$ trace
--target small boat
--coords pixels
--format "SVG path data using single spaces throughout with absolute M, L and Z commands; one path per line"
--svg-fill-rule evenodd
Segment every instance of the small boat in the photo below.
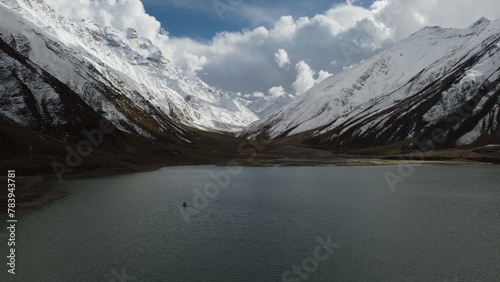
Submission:
M 183 202 L 182 206 L 184 207 L 188 207 L 187 206 L 186 202 Z

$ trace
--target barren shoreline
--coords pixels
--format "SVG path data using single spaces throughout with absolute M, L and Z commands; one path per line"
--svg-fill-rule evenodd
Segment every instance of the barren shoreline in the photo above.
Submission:
M 486 165 L 495 164 L 492 162 L 482 162 L 463 159 L 429 160 L 411 160 L 366 156 L 335 156 L 327 159 L 323 158 L 312 158 L 308 159 L 298 158 L 256 159 L 250 162 L 247 160 L 233 160 L 229 162 L 188 164 L 184 164 L 179 166 L 194 165 L 212 165 L 223 166 L 232 164 L 236 164 L 247 167 L 263 167 L 286 166 L 384 166 L 407 165 L 423 165 L 427 164 L 442 165 L 461 165 L 482 164 Z M 65 193 L 57 188 L 58 183 L 54 175 L 48 175 L 42 176 L 21 176 L 17 177 L 17 186 L 16 190 L 17 208 L 24 209 L 34 208 L 46 205 L 54 201 L 65 197 Z M 104 175 L 112 173 L 129 173 L 145 171 L 153 171 L 165 167 L 173 167 L 177 165 L 159 165 L 157 166 L 144 166 L 131 169 L 105 170 L 97 170 L 90 172 L 82 172 L 66 175 L 66 179 Z M 5 195 L 1 195 L 2 202 L 6 203 Z M 2 213 L 7 209 L 2 208 Z

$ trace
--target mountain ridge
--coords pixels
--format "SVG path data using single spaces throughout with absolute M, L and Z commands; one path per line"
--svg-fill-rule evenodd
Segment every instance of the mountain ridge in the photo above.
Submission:
M 18 166 L 27 174 L 50 174 L 53 170 L 51 164 L 57 163 L 77 172 L 133 170 L 170 165 L 225 163 L 234 159 L 256 165 L 334 163 L 343 163 L 342 157 L 331 158 L 333 151 L 354 153 L 359 149 L 396 143 L 408 147 L 409 143 L 421 138 L 433 140 L 433 128 L 447 128 L 448 141 L 434 147 L 445 148 L 455 146 L 457 141 L 471 139 L 479 145 L 498 141 L 498 68 L 500 64 L 497 53 L 499 47 L 498 22 L 479 21 L 466 31 L 438 28 L 426 28 L 402 42 L 413 48 L 401 48 L 396 45 L 351 69 L 326 79 L 298 98 L 285 94 L 279 97 L 264 97 L 248 103 L 231 94 L 215 90 L 197 78 L 187 75 L 170 63 L 150 40 L 143 38 L 133 29 L 115 30 L 86 21 L 76 22 L 55 15 L 42 0 L 0 0 L 0 138 L 2 142 L 0 167 Z M 99 129 L 101 122 L 112 123 L 117 130 L 105 135 L 99 146 L 93 148 L 78 167 L 68 166 L 68 154 L 83 149 L 80 145 L 88 140 L 88 133 Z M 246 106 L 264 118 L 248 127 L 241 136 L 259 139 L 257 143 L 232 136 L 243 127 L 258 118 Z M 470 111 L 460 112 L 469 100 L 478 104 Z M 474 153 L 469 159 L 477 160 L 483 155 Z M 430 46 L 439 52 L 426 52 Z M 489 147 L 480 152 L 495 151 Z M 475 137 L 475 132 L 488 133 Z M 292 98 L 297 100 L 284 107 Z M 270 100 L 277 103 L 269 107 Z M 276 112 L 268 111 L 283 107 Z
M 452 132 L 444 147 L 468 145 L 480 140 L 481 136 L 471 137 L 472 132 L 486 132 L 482 142 L 499 142 L 498 129 L 499 120 L 498 95 L 499 60 L 498 53 L 500 43 L 500 19 L 493 22 L 483 18 L 468 27 L 463 29 L 447 29 L 432 27 L 425 28 L 361 64 L 340 74 L 334 75 L 311 89 L 296 101 L 263 120 L 253 123 L 239 135 L 250 138 L 260 137 L 274 139 L 296 136 L 310 145 L 332 147 L 353 147 L 374 146 L 420 138 L 431 138 L 433 126 L 442 126 L 447 135 Z M 466 131 L 470 125 L 463 126 L 459 124 L 450 129 L 440 121 L 446 118 L 451 119 L 454 112 L 459 110 L 479 92 L 484 92 L 480 86 L 486 83 L 489 89 L 478 102 L 479 106 L 489 105 L 489 111 L 483 114 L 492 117 L 478 116 L 476 111 L 470 114 L 477 120 L 473 129 Z M 478 122 L 490 122 L 482 128 L 476 128 Z M 487 95 L 493 96 L 488 104 Z M 472 119 L 463 124 L 474 123 Z M 485 138 L 489 134 L 493 138 Z M 393 128 L 397 124 L 400 128 Z
M 56 170 L 68 172 L 134 171 L 170 165 L 222 163 L 236 153 L 239 140 L 231 137 L 232 133 L 256 117 L 236 100 L 226 94 L 216 91 L 199 80 L 186 76 L 162 57 L 146 39 L 140 39 L 131 28 L 117 33 L 111 29 L 84 22 L 78 24 L 69 22 L 63 17 L 57 18 L 42 1 L 0 0 L 0 97 L 0 139 L 2 143 L 0 166 L 7 169 L 17 168 L 20 175 L 59 175 Z M 96 33 L 81 33 L 76 36 L 62 32 L 54 35 L 46 31 L 52 29 L 50 20 L 67 24 L 70 31 L 73 24 L 83 29 L 90 28 Z M 101 142 L 91 142 L 87 133 L 99 130 L 102 123 L 114 125 L 115 130 L 102 136 Z M 184 91 L 180 93 L 164 85 L 163 92 L 149 89 L 147 83 L 164 80 Z M 137 46 L 143 54 L 128 48 L 121 36 L 128 37 L 135 42 L 145 41 Z M 84 46 L 76 43 L 86 36 L 96 41 Z M 163 67 L 164 73 L 159 72 L 155 78 L 149 76 L 157 66 Z M 41 27 L 26 18 L 32 11 L 33 18 Z M 125 78 L 127 71 L 129 76 L 139 79 L 134 82 Z M 103 55 L 103 51 L 109 51 L 109 55 Z M 90 46 L 96 50 L 89 53 Z
M 135 92 L 140 95 L 137 99 L 146 100 L 165 115 L 179 123 L 204 130 L 226 132 L 234 132 L 258 118 L 245 107 L 228 94 L 218 92 L 194 76 L 188 76 L 178 69 L 162 55 L 161 50 L 148 39 L 142 38 L 131 28 L 121 31 L 115 30 L 109 27 L 103 27 L 89 21 L 74 22 L 64 17 L 58 16 L 42 1 L 2 0 L 2 33 L 22 37 L 22 44 L 40 46 L 36 48 L 28 48 L 24 50 L 31 60 L 68 85 L 81 95 L 88 97 L 86 82 L 91 79 L 82 76 L 82 71 L 89 69 L 104 75 L 106 79 L 110 77 L 113 83 L 126 86 L 130 90 L 125 92 Z M 124 122 L 124 118 L 114 121 L 118 126 Z M 110 111 L 110 115 L 119 113 L 120 110 Z M 73 65 L 68 65 L 68 61 L 73 61 Z M 13 10 L 14 14 L 7 12 Z M 114 85 L 108 85 L 109 89 Z

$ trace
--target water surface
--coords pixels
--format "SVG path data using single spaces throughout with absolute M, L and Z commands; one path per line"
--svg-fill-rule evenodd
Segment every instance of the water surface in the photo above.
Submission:
M 52 204 L 23 213 L 19 219 L 17 234 L 17 273 L 14 281 L 443 281 L 500 281 L 500 167 L 473 165 L 462 166 L 440 165 L 424 165 L 416 168 L 415 173 L 391 190 L 384 176 L 388 171 L 397 173 L 398 167 L 302 167 L 242 168 L 231 175 L 229 181 L 219 181 L 219 185 L 227 183 L 227 187 L 214 188 L 216 183 L 213 176 L 226 172 L 228 168 L 211 166 L 167 168 L 152 172 L 66 180 L 60 188 L 69 192 L 67 197 Z M 328 241 L 328 236 L 335 247 L 321 247 L 321 240 Z M 188 208 L 180 207 L 183 202 L 187 202 Z

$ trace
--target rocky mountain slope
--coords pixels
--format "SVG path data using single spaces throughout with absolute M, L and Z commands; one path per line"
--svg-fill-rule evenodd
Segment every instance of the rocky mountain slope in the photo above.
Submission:
M 157 165 L 207 163 L 216 162 L 224 153 L 220 144 L 226 144 L 225 148 L 232 147 L 227 143 L 233 141 L 219 134 L 213 134 L 179 124 L 143 99 L 136 92 L 130 91 L 130 97 L 122 95 L 123 85 L 121 90 L 110 88 L 98 79 L 103 79 L 99 72 L 90 70 L 81 73 L 97 79 L 88 82 L 89 95 L 99 90 L 97 97 L 82 97 L 71 88 L 33 62 L 12 46 L 15 38 L 9 44 L 0 38 L 0 145 L 0 167 L 7 169 L 17 169 L 19 174 L 49 174 L 61 176 L 71 172 L 96 171 L 105 171 L 122 169 L 131 170 Z M 215 148 L 219 149 L 218 156 L 212 153 Z M 21 51 L 29 47 L 18 45 Z M 147 116 L 143 111 L 150 106 Z M 88 102 L 96 99 L 94 104 Z M 112 115 L 112 112 L 121 114 Z
M 258 118 L 232 96 L 217 91 L 196 78 L 185 74 L 164 58 L 159 49 L 132 29 L 118 31 L 86 21 L 76 22 L 57 14 L 41 0 L 0 0 L 0 145 L 0 167 L 7 169 L 19 169 L 18 174 L 45 174 L 59 176 L 72 172 L 123 170 L 138 170 L 153 166 L 218 163 L 235 155 L 239 141 L 225 134 L 237 131 Z
M 433 147 L 450 147 L 476 144 L 500 143 L 500 20 L 492 22 L 483 18 L 466 29 L 448 29 L 437 27 L 425 28 L 354 68 L 328 78 L 291 104 L 246 128 L 240 135 L 249 138 L 262 137 L 272 139 L 285 138 L 294 139 L 310 145 L 334 148 L 355 148 L 386 145 L 392 143 L 417 141 L 431 143 Z
M 83 100 L 89 107 L 114 123 L 119 129 L 147 137 L 153 137 L 156 131 L 163 131 L 175 124 L 211 131 L 226 132 L 235 132 L 258 118 L 243 105 L 228 95 L 221 93 L 210 87 L 197 78 L 183 73 L 164 57 L 159 49 L 150 40 L 141 37 L 134 29 L 116 30 L 86 21 L 75 22 L 61 15 L 57 15 L 43 0 L 0 0 L 0 37 L 5 47 L 9 46 L 27 60 L 67 86 Z M 25 102 L 8 96 L 20 91 L 7 88 L 2 89 L 2 101 L 8 104 L 0 108 L 0 114 L 15 123 L 26 124 L 30 121 L 18 111 Z M 51 102 L 48 111 L 61 106 L 56 99 L 50 99 L 49 95 L 42 91 L 36 91 L 35 96 L 40 101 Z M 67 116 L 51 113 L 55 122 L 71 122 Z M 4 67 L 9 67 L 10 56 L 5 51 L 2 55 Z M 33 81 L 31 87 L 37 87 Z

